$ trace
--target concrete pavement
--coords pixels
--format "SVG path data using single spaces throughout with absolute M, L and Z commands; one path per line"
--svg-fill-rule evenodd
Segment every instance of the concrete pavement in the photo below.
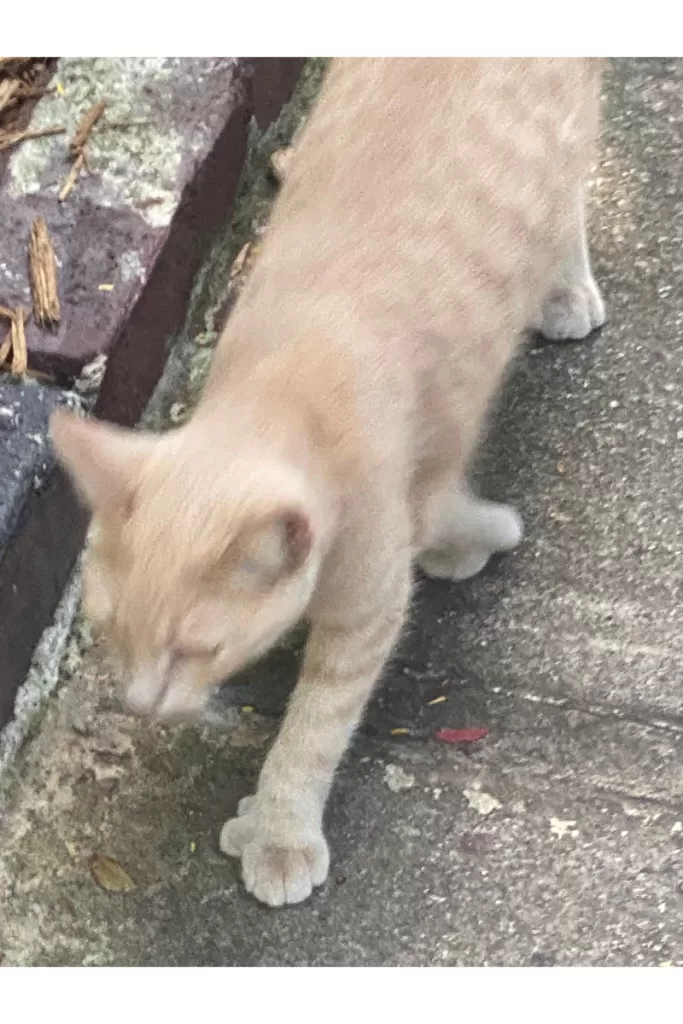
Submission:
M 502 398 L 479 470 L 485 494 L 517 503 L 527 524 L 524 546 L 464 585 L 420 583 L 411 625 L 338 778 L 327 816 L 333 859 L 330 880 L 306 905 L 273 913 L 244 895 L 235 864 L 217 853 L 218 830 L 254 782 L 295 670 L 296 650 L 284 648 L 216 702 L 214 724 L 170 730 L 153 729 L 120 713 L 113 678 L 98 650 L 74 636 L 63 667 L 64 683 L 17 766 L 0 832 L 0 947 L 6 964 L 552 965 L 683 964 L 683 712 L 680 615 L 683 557 L 680 508 L 683 477 L 683 392 L 681 272 L 683 268 L 683 60 L 617 60 L 607 75 L 603 156 L 593 194 L 592 230 L 596 270 L 608 303 L 610 324 L 585 345 L 532 347 L 521 355 Z M 119 859 L 136 885 L 130 892 L 110 893 L 96 887 L 85 861 L 96 850 Z M 447 746 L 430 737 L 441 726 L 487 726 L 490 736 L 471 747 Z M 496 798 L 487 814 L 482 792 Z

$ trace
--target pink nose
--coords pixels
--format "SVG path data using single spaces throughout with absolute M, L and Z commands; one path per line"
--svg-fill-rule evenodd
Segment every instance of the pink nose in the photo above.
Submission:
M 124 697 L 124 707 L 130 712 L 142 716 L 154 714 L 162 703 L 170 681 L 169 675 L 155 667 L 149 667 L 138 671 L 126 686 Z
M 187 680 L 174 678 L 168 672 L 165 676 L 140 673 L 129 684 L 124 696 L 124 707 L 130 712 L 140 716 L 150 717 L 163 722 L 176 722 L 196 718 L 202 710 L 209 694 L 200 688 L 191 686 Z

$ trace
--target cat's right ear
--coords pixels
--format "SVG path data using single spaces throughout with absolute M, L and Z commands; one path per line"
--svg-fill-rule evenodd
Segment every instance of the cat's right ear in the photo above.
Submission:
M 57 457 L 69 474 L 82 498 L 92 510 L 124 511 L 132 501 L 134 488 L 142 463 L 150 454 L 154 441 L 149 436 L 93 420 L 88 420 L 59 408 L 52 415 L 50 421 L 51 438 Z

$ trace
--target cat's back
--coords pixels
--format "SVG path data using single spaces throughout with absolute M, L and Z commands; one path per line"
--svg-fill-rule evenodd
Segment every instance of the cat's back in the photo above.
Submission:
M 588 59 L 349 59 L 334 62 L 292 164 L 269 231 L 272 241 L 264 250 L 258 279 L 287 277 L 294 288 L 316 279 L 319 287 L 348 287 L 362 293 L 364 282 L 372 281 L 375 293 L 384 278 L 395 292 L 437 294 L 441 278 L 458 266 L 497 254 L 527 260 L 561 233 L 571 207 L 567 198 L 585 176 L 593 158 L 598 116 L 599 63 Z
M 591 165 L 598 121 L 599 63 L 582 59 L 352 59 L 333 62 L 318 102 L 298 144 L 256 264 L 217 354 L 212 381 L 248 380 L 256 364 L 273 357 L 302 388 L 310 377 L 320 393 L 337 394 L 339 378 L 351 382 L 346 390 L 363 387 L 373 398 L 382 391 L 411 395 L 418 380 L 451 396 L 472 384 L 495 380 L 542 291 L 543 281 L 563 251 L 580 184 Z
M 590 144 L 596 133 L 599 63 L 588 59 L 351 59 L 334 62 L 306 131 L 304 156 L 293 162 L 278 214 L 289 217 L 300 204 L 309 206 L 317 194 L 325 203 L 358 210 L 365 198 L 386 208 L 396 189 L 409 183 L 426 188 L 440 181 L 447 195 L 465 188 L 484 171 L 504 173 L 522 165 L 533 174 L 543 175 L 552 160 L 565 159 L 555 173 L 582 173 L 591 157 Z

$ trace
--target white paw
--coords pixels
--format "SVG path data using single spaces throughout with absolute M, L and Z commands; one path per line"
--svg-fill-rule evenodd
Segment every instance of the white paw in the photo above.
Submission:
M 537 329 L 549 341 L 580 340 L 585 338 L 593 331 L 604 324 L 606 317 L 605 306 L 597 285 L 591 276 L 587 281 L 568 288 L 559 289 L 550 294 L 545 302 Z
M 480 551 L 461 552 L 457 551 L 435 551 L 421 553 L 418 563 L 423 572 L 432 578 L 459 581 L 470 578 L 478 574 L 485 566 L 489 560 L 491 553 Z
M 522 521 L 518 514 L 511 506 L 490 502 L 478 502 L 472 505 L 473 518 L 467 531 L 469 543 L 465 546 L 461 543 L 422 552 L 418 560 L 419 567 L 428 575 L 437 578 L 458 581 L 470 578 L 482 570 L 493 554 L 511 550 L 519 544 L 523 535 Z
M 260 901 L 274 907 L 301 902 L 310 896 L 314 887 L 321 885 L 326 879 L 329 868 L 329 850 L 322 832 L 297 826 L 289 819 L 279 825 L 276 819 L 266 820 L 259 811 L 254 796 L 240 801 L 237 817 L 226 822 L 220 834 L 220 848 L 226 855 L 241 857 L 243 878 L 247 891 Z
M 523 534 L 523 526 L 521 518 L 515 509 L 509 505 L 491 502 L 482 502 L 482 541 L 488 549 L 490 554 L 512 550 L 521 542 Z

